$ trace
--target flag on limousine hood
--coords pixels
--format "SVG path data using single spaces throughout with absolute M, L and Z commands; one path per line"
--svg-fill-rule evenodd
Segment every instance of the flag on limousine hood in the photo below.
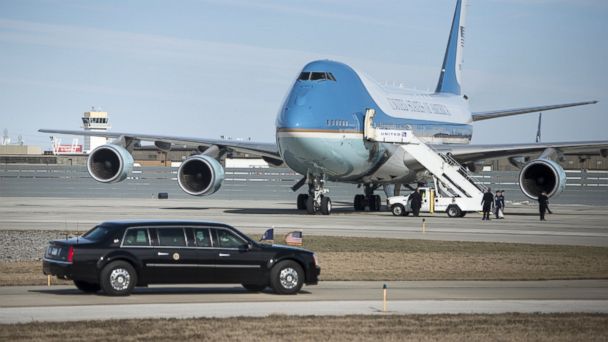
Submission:
M 262 241 L 273 241 L 274 239 L 274 228 L 269 228 L 271 229 L 266 230 L 262 236 L 263 237 L 259 240 Z
M 298 246 L 302 246 L 303 242 L 302 236 L 302 232 L 300 231 L 295 231 L 288 233 L 285 237 L 285 242 L 289 245 Z

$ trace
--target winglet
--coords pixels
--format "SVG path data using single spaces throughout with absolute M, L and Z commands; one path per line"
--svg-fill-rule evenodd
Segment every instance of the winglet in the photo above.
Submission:
M 463 59 L 463 51 L 465 39 L 465 25 L 467 0 L 458 0 L 456 6 L 450 33 L 438 84 L 435 91 L 437 93 L 449 93 L 457 95 L 461 95 L 461 79 Z

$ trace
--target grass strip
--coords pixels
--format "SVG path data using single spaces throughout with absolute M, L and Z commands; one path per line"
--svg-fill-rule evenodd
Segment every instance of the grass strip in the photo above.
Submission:
M 11 341 L 104 341 L 118 338 L 122 341 L 157 340 L 194 341 L 224 341 L 228 340 L 265 341 L 373 341 L 377 340 L 390 341 L 414 340 L 419 341 L 562 341 L 605 341 L 608 334 L 608 315 L 594 314 L 516 314 L 472 315 L 393 315 L 355 316 L 289 316 L 277 315 L 261 318 L 240 317 L 230 318 L 114 320 L 108 321 L 57 322 L 41 323 L 37 322 L 9 325 L 0 325 L 0 340 Z

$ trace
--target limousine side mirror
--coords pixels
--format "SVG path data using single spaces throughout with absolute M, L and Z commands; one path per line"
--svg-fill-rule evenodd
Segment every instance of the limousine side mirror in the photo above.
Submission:
M 241 245 L 240 249 L 245 251 L 249 251 L 252 250 L 253 246 L 251 243 L 249 243 Z

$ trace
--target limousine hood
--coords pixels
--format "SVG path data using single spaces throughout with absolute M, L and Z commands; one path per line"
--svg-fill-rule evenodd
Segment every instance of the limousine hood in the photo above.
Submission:
M 270 244 L 272 245 L 266 244 L 259 244 L 262 248 L 278 250 L 286 251 L 303 252 L 307 252 L 311 254 L 313 254 L 313 252 L 307 249 L 298 247 L 284 245 L 278 244 Z

